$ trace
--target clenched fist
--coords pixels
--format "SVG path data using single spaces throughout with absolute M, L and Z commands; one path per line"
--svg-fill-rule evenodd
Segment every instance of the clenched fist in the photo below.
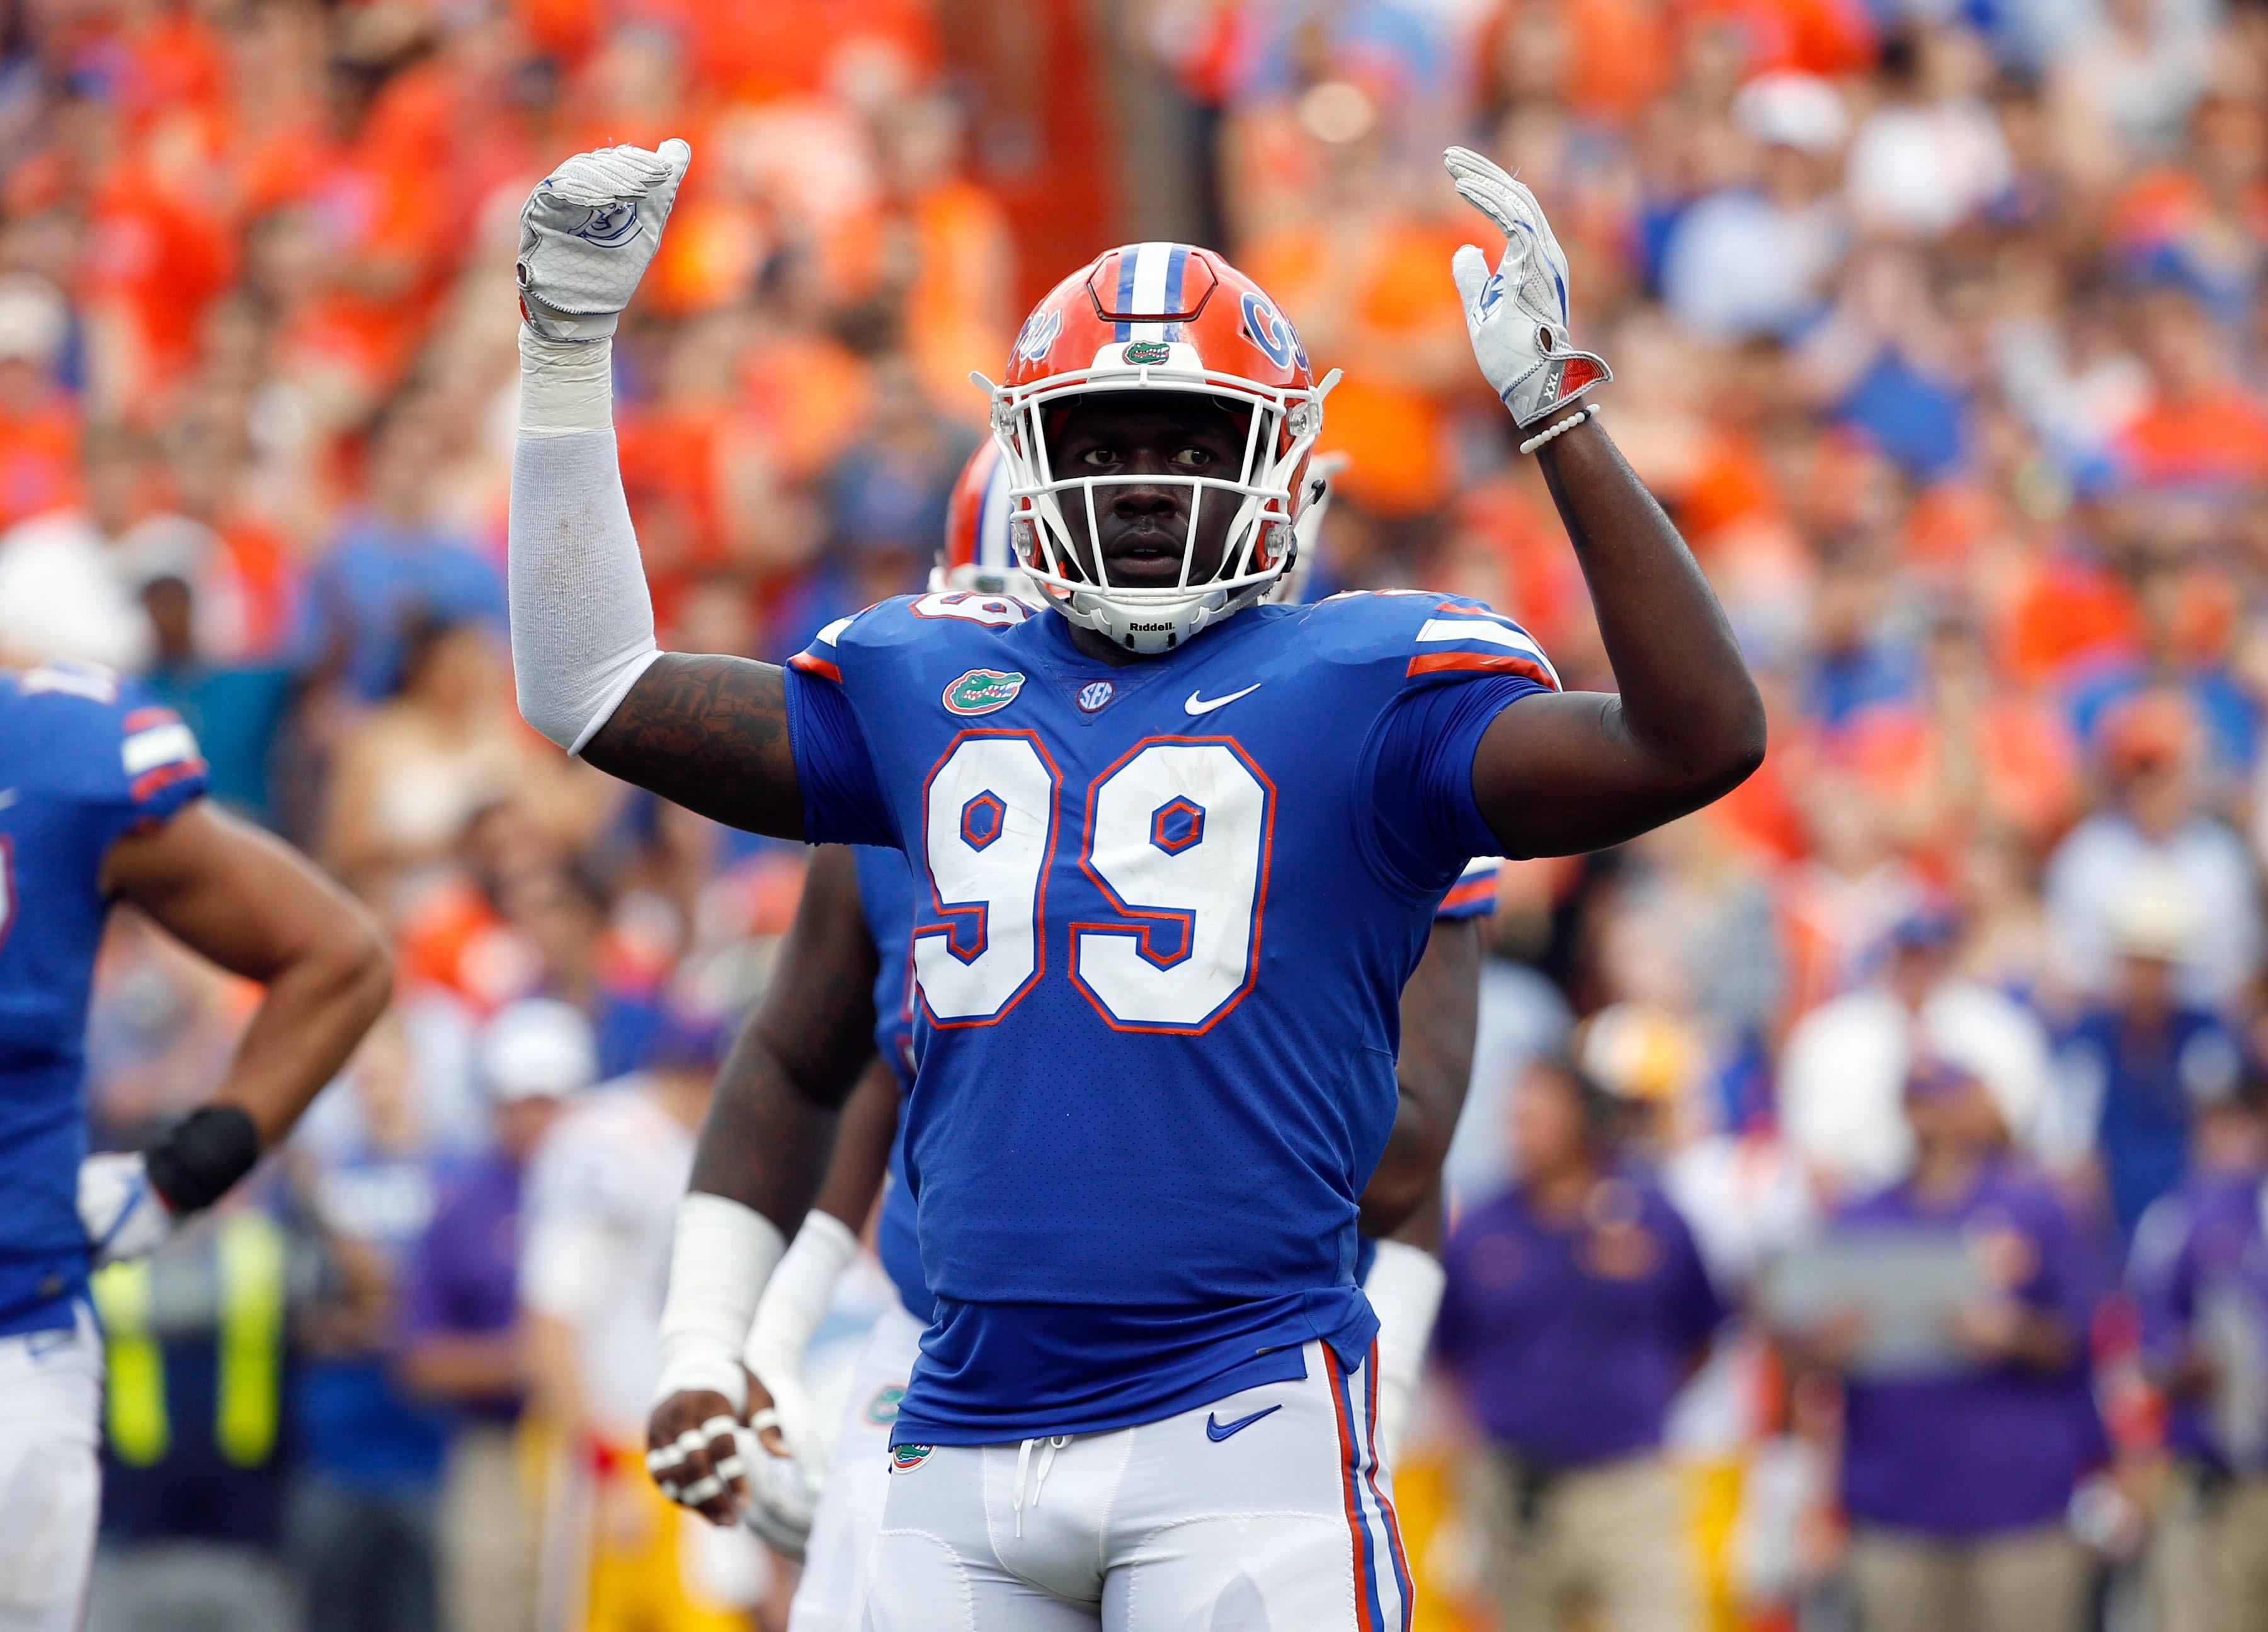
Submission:
M 610 336 L 656 251 L 691 155 L 688 143 L 672 138 L 654 151 L 626 145 L 595 150 L 571 157 L 534 188 L 523 210 L 516 271 L 524 317 L 532 331 L 549 340 L 591 341 Z

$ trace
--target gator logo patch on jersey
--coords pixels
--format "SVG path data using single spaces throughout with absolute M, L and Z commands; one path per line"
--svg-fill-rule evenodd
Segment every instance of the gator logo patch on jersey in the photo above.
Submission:
M 895 1474 L 908 1473 L 917 1468 L 930 1457 L 935 1448 L 932 1445 L 907 1444 L 892 1447 L 890 1472 Z
M 976 668 L 964 673 L 946 686 L 942 695 L 943 706 L 950 713 L 963 716 L 981 715 L 1001 709 L 1015 699 L 1025 683 L 1026 676 L 1020 672 Z

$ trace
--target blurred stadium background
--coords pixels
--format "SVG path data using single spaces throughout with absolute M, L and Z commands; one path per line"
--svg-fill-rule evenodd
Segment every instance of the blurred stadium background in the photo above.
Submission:
M 564 761 L 513 713 L 500 574 L 516 375 L 511 254 L 519 203 L 549 161 L 598 142 L 689 137 L 696 157 L 674 224 L 616 350 L 622 462 L 667 644 L 784 658 L 823 621 L 920 582 L 993 372 L 1027 302 L 1111 242 L 1184 236 L 1228 249 L 1345 373 L 1324 439 L 1351 458 L 1325 541 L 1324 587 L 1420 584 L 1480 594 L 1526 620 L 1575 686 L 1607 678 L 1573 558 L 1469 358 L 1446 262 L 1477 231 L 1437 168 L 1449 140 L 1521 166 L 1570 252 L 1580 332 L 1616 366 L 1606 423 L 1693 543 L 1766 686 L 1774 741 L 1764 772 L 1718 808 L 1611 855 L 1506 868 L 1472 1102 L 1451 1166 L 1460 1218 L 1438 1371 L 1397 1483 L 1430 1631 L 1551 1624 L 1547 1584 L 1606 1632 L 1911 1627 L 2232 1628 L 2268 1625 L 2268 1263 L 2258 1212 L 2268 644 L 2268 7 L 2188 0 L 0 0 L 0 652 L 91 658 L 147 674 L 196 726 L 222 795 L 322 858 L 384 916 L 399 951 L 397 1007 L 256 1192 L 101 1290 L 111 1340 L 107 1502 L 96 1628 L 780 1628 L 792 1568 L 674 1522 L 636 1467 L 668 1218 L 716 1052 L 794 906 L 800 853 L 712 827 Z M 99 1131 L 118 1144 L 206 1090 L 246 996 L 125 917 L 106 951 L 91 1045 Z M 1557 1319 L 1521 1305 L 1515 1180 L 1580 1198 Z M 1862 1198 L 1998 1146 L 2044 1207 Z M 1713 1285 L 1679 1286 L 1616 1188 L 1649 1172 L 1666 1183 Z M 2065 1331 L 2076 1361 L 2005 1362 L 2008 1297 Z M 1547 1058 L 1569 1045 L 1609 1102 L 1579 1138 Z M 875 1280 L 839 1299 L 821 1371 L 888 1296 Z

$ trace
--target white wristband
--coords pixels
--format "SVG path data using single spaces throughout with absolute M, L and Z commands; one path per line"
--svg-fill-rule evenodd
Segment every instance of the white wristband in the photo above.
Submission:
M 857 1254 L 858 1239 L 842 1221 L 814 1207 L 765 1287 L 743 1354 L 750 1370 L 769 1387 L 775 1369 L 791 1379 L 799 1370 L 803 1355 L 826 1313 L 837 1280 Z
M 680 1391 L 707 1390 L 725 1395 L 737 1414 L 746 1409 L 747 1393 L 740 1356 L 765 1284 L 786 1252 L 786 1241 L 775 1224 L 747 1205 L 706 1193 L 691 1192 L 681 1204 L 676 1224 L 667 1294 L 660 1320 L 661 1370 L 654 1397 L 657 1404 Z
M 553 436 L 612 428 L 611 394 L 611 337 L 581 342 L 545 339 L 523 323 L 518 338 L 521 361 L 521 394 L 518 429 L 523 435 Z
M 1422 1376 L 1425 1360 L 1447 1280 L 1442 1266 L 1431 1253 L 1404 1243 L 1381 1240 L 1364 1290 L 1381 1322 L 1377 1346 L 1380 1392 L 1376 1435 L 1380 1458 L 1391 1466 L 1408 1418 L 1410 1405 Z
M 1545 444 L 1596 416 L 1600 410 L 1600 404 L 1592 403 L 1585 405 L 1564 419 L 1553 425 L 1544 431 L 1521 442 L 1519 450 L 1522 454 L 1530 454 Z

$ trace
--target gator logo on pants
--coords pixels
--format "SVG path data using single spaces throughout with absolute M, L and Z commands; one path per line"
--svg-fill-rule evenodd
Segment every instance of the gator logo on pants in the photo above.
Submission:
M 932 1445 L 907 1444 L 892 1447 L 890 1473 L 896 1474 L 908 1473 L 918 1467 L 933 1452 Z

